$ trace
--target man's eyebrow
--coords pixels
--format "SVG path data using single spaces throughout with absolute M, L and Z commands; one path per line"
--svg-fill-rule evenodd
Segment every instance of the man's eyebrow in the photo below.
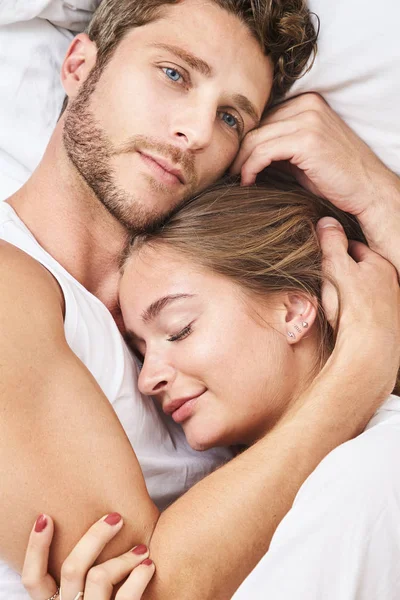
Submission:
M 191 53 L 177 46 L 160 43 L 158 44 L 154 44 L 154 47 L 166 50 L 174 54 L 186 62 L 191 67 L 207 77 L 211 77 L 213 74 L 213 69 L 208 63 Z M 235 104 L 242 110 L 248 114 L 253 121 L 258 124 L 261 118 L 252 102 L 245 96 L 241 94 L 235 94 L 232 99 Z
M 155 318 L 167 305 L 176 300 L 186 298 L 191 298 L 195 295 L 191 294 L 177 294 L 173 295 L 168 295 L 161 298 L 152 303 L 148 308 L 144 310 L 141 316 L 142 320 L 147 323 Z
M 203 75 L 207 77 L 211 77 L 213 73 L 212 67 L 206 62 L 202 59 L 187 51 L 177 46 L 168 44 L 158 43 L 153 46 L 157 48 L 163 49 L 175 55 L 186 62 L 189 66 Z
M 261 118 L 252 102 L 245 96 L 241 94 L 235 94 L 233 97 L 233 101 L 242 111 L 246 112 L 255 123 L 258 124 Z

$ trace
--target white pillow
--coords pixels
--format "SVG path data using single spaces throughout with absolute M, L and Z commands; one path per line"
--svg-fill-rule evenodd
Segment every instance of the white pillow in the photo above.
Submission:
M 58 29 L 47 21 L 38 18 L 25 22 L 18 22 L 14 24 L 0 27 L 0 200 L 8 197 L 25 182 L 40 160 L 57 120 L 64 96 L 64 92 L 60 83 L 60 72 L 62 61 L 73 34 L 65 29 Z
M 318 53 L 315 63 L 310 72 L 297 82 L 290 91 L 290 96 L 310 91 L 319 92 L 330 105 L 391 169 L 400 175 L 400 44 L 399 40 L 400 0 L 379 0 L 379 2 L 367 0 L 309 0 L 309 8 L 319 15 L 321 24 Z
M 318 91 L 342 117 L 371 147 L 391 169 L 400 174 L 400 49 L 398 39 L 398 24 L 400 20 L 400 0 L 380 0 L 379 4 L 362 0 L 309 0 L 310 9 L 319 15 L 321 24 L 318 55 L 312 70 L 293 86 L 290 96 L 309 91 Z M 63 97 L 59 74 L 64 54 L 73 35 L 68 31 L 53 26 L 43 18 L 22 22 L 21 18 L 30 19 L 35 16 L 53 18 L 58 25 L 62 22 L 70 28 L 79 21 L 82 30 L 98 0 L 14 0 L 4 1 L 0 3 L 0 22 L 20 21 L 12 25 L 0 28 L 0 198 L 6 198 L 23 183 L 40 160 L 58 116 Z M 75 15 L 75 19 L 68 20 L 68 16 Z
M 16 23 L 16 22 L 27 21 L 37 17 L 49 20 L 55 25 L 77 32 L 82 31 L 86 26 L 95 10 L 100 2 L 100 0 L 3 0 L 0 3 L 0 25 Z

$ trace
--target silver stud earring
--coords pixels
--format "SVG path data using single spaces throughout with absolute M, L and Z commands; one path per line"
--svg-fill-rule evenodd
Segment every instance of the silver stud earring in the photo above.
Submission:
M 295 334 L 293 332 L 289 331 L 288 333 L 288 337 L 292 339 L 295 339 Z
M 302 321 L 302 324 L 303 328 L 308 328 L 308 322 L 304 321 Z

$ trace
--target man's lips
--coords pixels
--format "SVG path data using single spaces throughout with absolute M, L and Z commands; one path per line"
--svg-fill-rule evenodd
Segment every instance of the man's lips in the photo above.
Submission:
M 158 157 L 148 154 L 145 152 L 139 151 L 139 153 L 145 161 L 149 161 L 156 164 L 153 166 L 157 166 L 161 169 L 166 173 L 177 179 L 181 184 L 185 184 L 185 178 L 183 174 L 181 169 L 175 165 L 174 165 L 167 160 L 163 158 Z

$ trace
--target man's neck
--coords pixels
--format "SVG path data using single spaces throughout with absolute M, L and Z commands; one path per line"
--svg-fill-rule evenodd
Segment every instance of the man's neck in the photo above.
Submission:
M 8 200 L 10 204 L 44 249 L 50 254 L 76 279 L 103 302 L 114 314 L 117 310 L 118 302 L 119 259 L 128 239 L 127 231 L 107 210 L 95 196 L 79 175 L 67 157 L 61 141 L 61 128 L 57 127 L 46 150 L 43 160 L 26 184 Z

